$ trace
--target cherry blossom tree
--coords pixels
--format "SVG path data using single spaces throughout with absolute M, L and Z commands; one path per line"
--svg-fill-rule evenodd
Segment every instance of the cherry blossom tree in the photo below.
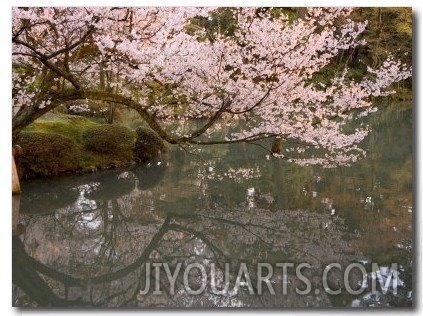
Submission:
M 12 8 L 13 100 L 18 109 L 13 118 L 13 138 L 15 142 L 20 131 L 37 118 L 58 106 L 70 101 L 85 99 L 104 101 L 129 107 L 137 111 L 145 122 L 167 142 L 182 145 L 206 145 L 240 142 L 249 143 L 268 138 L 274 138 L 273 155 L 284 157 L 278 144 L 286 141 L 295 145 L 289 159 L 300 164 L 314 163 L 328 166 L 348 164 L 366 153 L 357 146 L 369 132 L 369 127 L 363 123 L 363 117 L 378 109 L 370 100 L 376 96 L 384 96 L 394 93 L 391 84 L 411 77 L 411 68 L 390 57 L 375 69 L 369 67 L 361 80 L 352 80 L 347 76 L 348 68 L 323 83 L 315 78 L 341 51 L 364 44 L 362 34 L 367 22 L 356 22 L 349 19 L 351 8 L 309 8 L 303 18 L 293 20 L 283 13 L 275 17 L 270 11 L 256 8 L 232 8 L 233 18 L 236 23 L 234 34 L 230 36 L 216 32 L 213 37 L 207 36 L 207 30 L 199 27 L 194 31 L 188 29 L 193 17 L 211 19 L 214 8 L 152 7 L 130 8 L 69 8 L 56 8 Z M 186 124 L 191 120 L 201 118 L 201 125 Z M 350 128 L 352 121 L 357 128 Z

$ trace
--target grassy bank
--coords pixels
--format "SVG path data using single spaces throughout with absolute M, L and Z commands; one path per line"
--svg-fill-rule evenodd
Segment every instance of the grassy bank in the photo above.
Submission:
M 140 156 L 140 152 L 147 153 L 151 160 L 155 159 L 165 147 L 160 140 L 160 147 L 147 141 L 145 147 L 135 151 L 135 144 L 146 138 L 151 139 L 151 132 L 138 134 L 132 129 L 116 124 L 101 124 L 84 117 L 72 115 L 48 113 L 28 126 L 20 135 L 18 143 L 22 148 L 22 153 L 16 160 L 19 176 L 23 179 L 52 176 L 73 173 L 82 173 L 95 172 L 100 169 L 109 169 L 134 164 L 140 162 L 145 162 L 144 156 Z

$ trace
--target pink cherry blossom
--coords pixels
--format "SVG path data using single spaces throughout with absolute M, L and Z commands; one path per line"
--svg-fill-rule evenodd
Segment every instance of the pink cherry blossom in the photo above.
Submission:
M 368 68 L 368 75 L 359 82 L 346 80 L 347 70 L 332 78 L 330 85 L 309 80 L 343 50 L 353 48 L 364 43 L 360 37 L 366 26 L 366 22 L 355 22 L 348 18 L 352 8 L 310 8 L 305 18 L 290 21 L 286 15 L 276 19 L 265 13 L 257 17 L 255 8 L 233 8 L 238 23 L 235 35 L 231 37 L 217 34 L 211 42 L 203 29 L 188 33 L 185 29 L 193 17 L 207 17 L 214 8 L 176 7 L 148 7 L 132 8 L 88 7 L 14 8 L 12 12 L 13 96 L 15 104 L 22 106 L 13 119 L 13 127 L 17 132 L 41 115 L 67 101 L 86 98 L 118 103 L 135 109 L 156 132 L 170 143 L 208 144 L 252 141 L 277 136 L 287 141 L 301 144 L 296 153 L 303 154 L 314 148 L 326 149 L 326 155 L 314 158 L 289 158 L 294 162 L 301 164 L 316 163 L 330 166 L 350 163 L 366 153 L 357 146 L 369 132 L 368 126 L 363 126 L 350 133 L 343 132 L 345 124 L 376 111 L 370 97 L 388 95 L 395 92 L 389 88 L 395 83 L 411 76 L 411 68 L 389 57 L 378 69 Z M 183 124 L 194 118 L 204 118 L 204 125 L 196 128 Z M 345 22 L 340 27 L 332 22 L 342 16 Z M 108 91 L 100 91 L 102 82 L 107 79 Z

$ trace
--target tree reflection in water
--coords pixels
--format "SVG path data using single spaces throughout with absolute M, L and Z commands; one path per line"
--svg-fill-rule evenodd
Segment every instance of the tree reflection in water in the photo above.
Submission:
M 13 246 L 13 279 L 15 284 L 40 306 L 255 306 L 328 306 L 333 305 L 323 289 L 320 278 L 325 263 L 337 262 L 344 266 L 364 256 L 350 245 L 355 233 L 348 231 L 340 217 L 303 210 L 285 211 L 273 211 L 244 205 L 233 208 L 229 211 L 220 207 L 203 209 L 185 202 L 172 204 L 192 207 L 184 211 L 177 207 L 174 213 L 163 200 L 154 205 L 153 192 L 139 189 L 135 187 L 130 193 L 106 202 L 97 193 L 95 203 L 79 203 L 79 208 L 71 207 L 57 210 L 51 215 L 38 216 L 23 214 L 26 231 L 22 238 L 14 237 Z M 193 262 L 200 263 L 210 272 L 210 263 L 215 263 L 223 273 L 225 263 L 230 263 L 232 287 L 240 265 L 243 261 L 248 265 L 256 292 L 255 271 L 258 262 L 270 263 L 274 266 L 276 262 L 309 263 L 313 268 L 308 271 L 313 288 L 319 288 L 321 293 L 318 297 L 300 296 L 294 290 L 302 285 L 291 270 L 286 281 L 290 282 L 287 293 L 282 293 L 282 273 L 275 273 L 274 281 L 276 294 L 272 295 L 266 290 L 262 296 L 250 296 L 244 288 L 238 295 L 214 295 L 209 285 L 202 295 L 193 296 L 185 291 L 181 273 L 175 286 L 177 290 L 175 294 L 166 293 L 169 284 L 163 270 L 160 277 L 162 295 L 153 295 L 153 285 L 147 295 L 139 295 L 140 290 L 145 288 L 146 282 L 145 264 L 155 262 L 168 263 L 172 272 L 179 261 L 184 267 Z M 331 282 L 337 289 L 340 285 L 341 275 L 333 275 Z M 21 296 L 17 294 L 17 305 L 25 304 Z M 155 283 L 155 274 L 151 272 L 151 285 Z M 161 204 L 164 211 L 157 212 Z M 78 187 L 83 191 L 88 187 Z
M 235 277 L 241 261 L 247 263 L 252 275 L 257 262 L 267 262 L 273 265 L 277 262 L 307 262 L 316 267 L 323 261 L 347 264 L 354 257 L 346 254 L 350 247 L 343 237 L 345 233 L 341 219 L 332 219 L 328 216 L 301 211 L 283 211 L 274 213 L 262 209 L 259 217 L 249 215 L 243 207 L 233 212 L 222 210 L 204 210 L 195 215 L 169 214 L 157 224 L 133 224 L 133 221 L 112 211 L 110 216 L 81 217 L 77 225 L 71 225 L 75 217 L 48 217 L 41 221 L 34 221 L 28 226 L 23 240 L 31 241 L 27 248 L 17 236 L 14 240 L 14 282 L 40 305 L 66 306 L 70 305 L 111 306 L 164 305 L 168 306 L 179 305 L 208 306 L 234 304 L 261 306 L 260 299 L 272 299 L 269 294 L 253 298 L 246 296 L 214 295 L 209 288 L 201 295 L 194 297 L 183 291 L 182 278 L 178 279 L 176 295 L 166 295 L 167 281 L 165 274 L 161 277 L 163 296 L 152 295 L 153 285 L 148 295 L 138 296 L 140 289 L 145 287 L 145 263 L 160 262 L 170 264 L 172 272 L 178 261 L 185 266 L 194 261 L 209 269 L 211 261 L 223 269 L 225 263 L 230 263 Z M 281 298 L 285 297 L 299 306 L 306 306 L 307 298 L 293 297 L 296 292 L 275 297 L 273 304 L 279 305 Z M 46 234 L 37 238 L 36 233 L 41 228 Z M 323 271 L 317 268 L 313 272 L 317 275 Z M 92 225 L 94 218 L 100 224 Z M 65 230 L 61 228 L 73 226 Z
M 410 152 L 395 160 L 381 159 L 387 155 L 378 148 L 371 151 L 367 162 L 359 162 L 353 169 L 343 168 L 332 171 L 323 171 L 317 168 L 296 168 L 279 160 L 261 161 L 240 146 L 236 149 L 213 147 L 209 157 L 226 157 L 226 161 L 217 159 L 200 160 L 179 154 L 165 162 L 149 166 L 56 180 L 26 182 L 23 186 L 20 223 L 26 227 L 22 235 L 13 237 L 13 306 L 133 306 L 137 307 L 174 306 L 214 307 L 219 306 L 291 307 L 321 306 L 369 306 L 410 305 L 412 301 L 411 260 L 411 179 L 403 176 L 411 173 Z M 349 295 L 342 286 L 343 273 L 335 269 L 329 274 L 328 285 L 334 289 L 342 288 L 340 295 L 330 295 L 323 289 L 322 276 L 325 265 L 336 262 L 345 267 L 352 262 L 363 262 L 368 272 L 372 261 L 389 268 L 391 262 L 399 262 L 399 294 L 370 295 L 371 275 L 367 275 L 368 287 L 361 295 Z M 223 279 L 225 263 L 229 263 L 231 291 L 235 283 L 241 262 L 248 267 L 254 292 L 257 293 L 257 263 L 267 263 L 273 266 L 274 273 L 271 279 L 275 294 L 271 293 L 264 283 L 262 295 L 250 295 L 247 287 L 243 285 L 238 293 L 225 292 L 216 294 L 212 290 L 210 273 L 213 263 Z M 207 286 L 200 295 L 189 294 L 183 282 L 183 271 L 191 263 L 202 264 L 208 273 Z M 312 267 L 302 272 L 311 282 L 312 291 L 307 295 L 296 294 L 296 288 L 304 290 L 305 284 L 295 276 L 295 269 L 289 269 L 284 280 L 281 268 L 275 269 L 275 263 L 309 263 Z M 178 263 L 182 263 L 173 294 L 163 266 L 157 276 L 152 263 L 167 263 L 172 274 Z M 354 270 L 350 275 L 350 286 L 360 286 L 362 274 Z M 189 281 L 194 290 L 202 283 L 200 273 L 191 273 Z M 145 294 L 141 294 L 146 287 L 146 268 L 150 267 L 150 290 Z M 379 145 L 385 138 L 383 132 L 379 132 Z M 158 284 L 162 292 L 159 296 L 154 293 Z M 218 282 L 218 289 L 225 287 Z

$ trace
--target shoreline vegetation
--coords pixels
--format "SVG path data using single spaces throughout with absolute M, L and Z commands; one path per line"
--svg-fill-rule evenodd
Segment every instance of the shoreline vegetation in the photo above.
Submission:
M 20 179 L 44 178 L 69 174 L 78 174 L 93 173 L 99 170 L 111 169 L 133 165 L 139 163 L 146 163 L 157 158 L 159 154 L 166 151 L 166 147 L 160 137 L 147 128 L 141 127 L 135 129 L 119 124 L 106 124 L 97 122 L 86 117 L 59 113 L 48 113 L 31 124 L 20 133 L 18 144 L 22 147 L 22 152 L 16 159 L 17 168 Z
M 130 111 L 117 109 L 113 124 L 105 123 L 103 119 L 86 117 L 81 115 L 49 112 L 35 121 L 22 131 L 17 144 L 21 146 L 21 153 L 15 158 L 19 178 L 24 180 L 79 174 L 96 173 L 97 171 L 128 167 L 138 164 L 145 164 L 155 161 L 162 154 L 167 152 L 168 148 L 164 141 L 153 131 L 144 124 L 141 120 L 133 118 Z M 393 98 L 379 110 L 391 112 L 388 108 L 398 107 L 402 108 L 400 100 L 397 105 Z M 400 94 L 406 95 L 405 99 L 411 99 L 411 91 L 403 89 Z M 370 125 L 377 124 L 377 121 Z

